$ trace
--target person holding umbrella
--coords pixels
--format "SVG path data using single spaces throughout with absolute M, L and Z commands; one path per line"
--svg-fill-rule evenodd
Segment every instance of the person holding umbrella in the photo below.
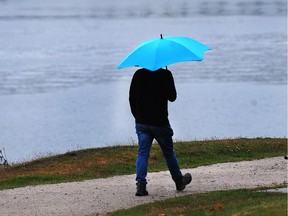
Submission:
M 168 101 L 175 102 L 177 95 L 172 74 L 169 70 L 161 69 L 154 71 L 150 71 L 144 68 L 136 71 L 132 79 L 129 94 L 129 98 L 131 110 L 136 122 L 136 131 L 138 138 L 138 154 L 136 162 L 136 182 L 137 187 L 136 196 L 144 196 L 149 194 L 146 188 L 147 181 L 146 178 L 147 174 L 148 160 L 152 143 L 155 138 L 160 146 L 167 165 L 171 175 L 176 185 L 176 190 L 181 191 L 185 189 L 186 185 L 190 183 L 192 179 L 191 174 L 188 173 L 183 176 L 180 170 L 173 146 L 173 139 L 172 141 L 173 132 L 168 119 Z
M 129 93 L 129 100 L 131 111 L 135 119 L 136 127 L 136 131 L 138 138 L 138 153 L 136 163 L 136 182 L 137 187 L 136 196 L 147 196 L 148 192 L 146 187 L 147 183 L 147 173 L 148 161 L 153 140 L 155 139 L 159 144 L 172 178 L 175 183 L 177 191 L 182 191 L 192 181 L 192 177 L 190 173 L 182 174 L 176 156 L 173 145 L 173 132 L 168 117 L 168 101 L 173 102 L 176 100 L 177 96 L 174 80 L 172 74 L 167 68 L 167 65 L 184 61 L 201 61 L 205 51 L 210 50 L 210 48 L 199 42 L 186 37 L 163 37 L 162 33 L 160 38 L 147 41 L 141 44 L 122 60 L 118 68 L 133 66 L 143 67 L 134 73 L 131 83 Z M 166 69 L 162 69 L 165 65 Z

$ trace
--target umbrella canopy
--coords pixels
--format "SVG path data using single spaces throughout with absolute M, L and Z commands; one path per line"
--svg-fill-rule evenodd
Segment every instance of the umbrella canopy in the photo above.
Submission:
M 190 61 L 199 61 L 203 60 L 204 52 L 211 49 L 207 46 L 197 41 L 187 37 L 177 36 L 168 36 L 162 37 L 162 34 L 160 38 L 154 39 L 146 41 L 142 43 L 126 56 L 118 66 L 119 70 L 121 68 L 132 66 L 142 67 L 152 71 L 158 70 L 158 69 L 171 64 L 179 62 Z

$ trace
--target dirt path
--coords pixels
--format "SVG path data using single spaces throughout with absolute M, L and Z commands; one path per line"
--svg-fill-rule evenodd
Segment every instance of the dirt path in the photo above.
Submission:
M 176 192 L 174 184 L 168 172 L 150 173 L 148 175 L 149 182 L 147 186 L 150 195 L 146 197 L 135 197 L 135 175 L 120 176 L 104 179 L 90 180 L 88 181 L 29 187 L 0 191 L 0 215 L 3 216 L 45 216 L 51 215 L 56 216 L 88 215 L 92 213 L 101 213 L 134 206 L 145 203 L 188 194 L 219 190 L 224 190 L 240 188 L 253 188 L 259 186 L 269 186 L 275 184 L 280 184 L 287 181 L 287 161 L 282 157 L 276 157 L 267 159 L 230 163 L 218 164 L 183 170 L 183 173 L 190 172 L 193 178 L 192 183 L 186 188 L 184 192 Z

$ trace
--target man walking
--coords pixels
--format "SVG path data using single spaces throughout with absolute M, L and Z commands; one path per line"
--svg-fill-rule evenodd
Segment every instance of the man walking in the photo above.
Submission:
M 138 138 L 138 154 L 136 164 L 136 180 L 137 189 L 136 196 L 145 196 L 149 194 L 146 188 L 147 181 L 146 178 L 147 174 L 148 160 L 153 139 L 157 141 L 161 148 L 164 157 L 172 178 L 176 184 L 176 188 L 179 192 L 185 189 L 186 185 L 190 183 L 192 179 L 191 174 L 188 173 L 183 176 L 180 170 L 173 146 L 173 139 L 172 141 L 173 132 L 168 119 L 168 101 L 172 102 L 175 101 L 177 96 L 174 81 L 172 74 L 169 70 L 161 69 L 154 71 L 150 71 L 144 68 L 136 71 L 132 79 L 129 94 L 129 99 L 131 111 L 135 119 L 136 125 L 136 131 Z

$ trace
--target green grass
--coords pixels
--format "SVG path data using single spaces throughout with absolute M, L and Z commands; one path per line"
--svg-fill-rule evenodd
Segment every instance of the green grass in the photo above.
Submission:
M 0 168 L 0 190 L 4 189 L 20 187 L 32 185 L 56 183 L 108 177 L 118 175 L 135 174 L 135 163 L 137 155 L 137 145 L 130 145 L 128 146 L 120 146 L 90 149 L 70 152 L 69 153 L 41 158 L 28 162 L 13 165 L 7 168 Z M 283 156 L 287 154 L 287 138 L 261 138 L 249 139 L 241 138 L 239 139 L 211 140 L 198 141 L 180 142 L 175 142 L 175 149 L 179 163 L 181 168 L 191 168 L 204 165 L 226 162 L 249 160 L 278 156 Z M 159 147 L 156 143 L 152 148 L 149 161 L 149 172 L 154 172 L 168 170 Z
M 253 190 L 231 190 L 229 191 L 222 191 L 198 194 L 191 195 L 164 200 L 142 205 L 126 210 L 121 210 L 107 214 L 110 216 L 132 216 L 136 215 L 147 216 L 182 216 L 186 215 L 201 216 L 219 215 L 224 216 L 229 216 L 233 215 L 238 216 L 269 216 L 273 215 L 282 216 L 287 216 L 287 194 L 277 193 L 257 192 Z

